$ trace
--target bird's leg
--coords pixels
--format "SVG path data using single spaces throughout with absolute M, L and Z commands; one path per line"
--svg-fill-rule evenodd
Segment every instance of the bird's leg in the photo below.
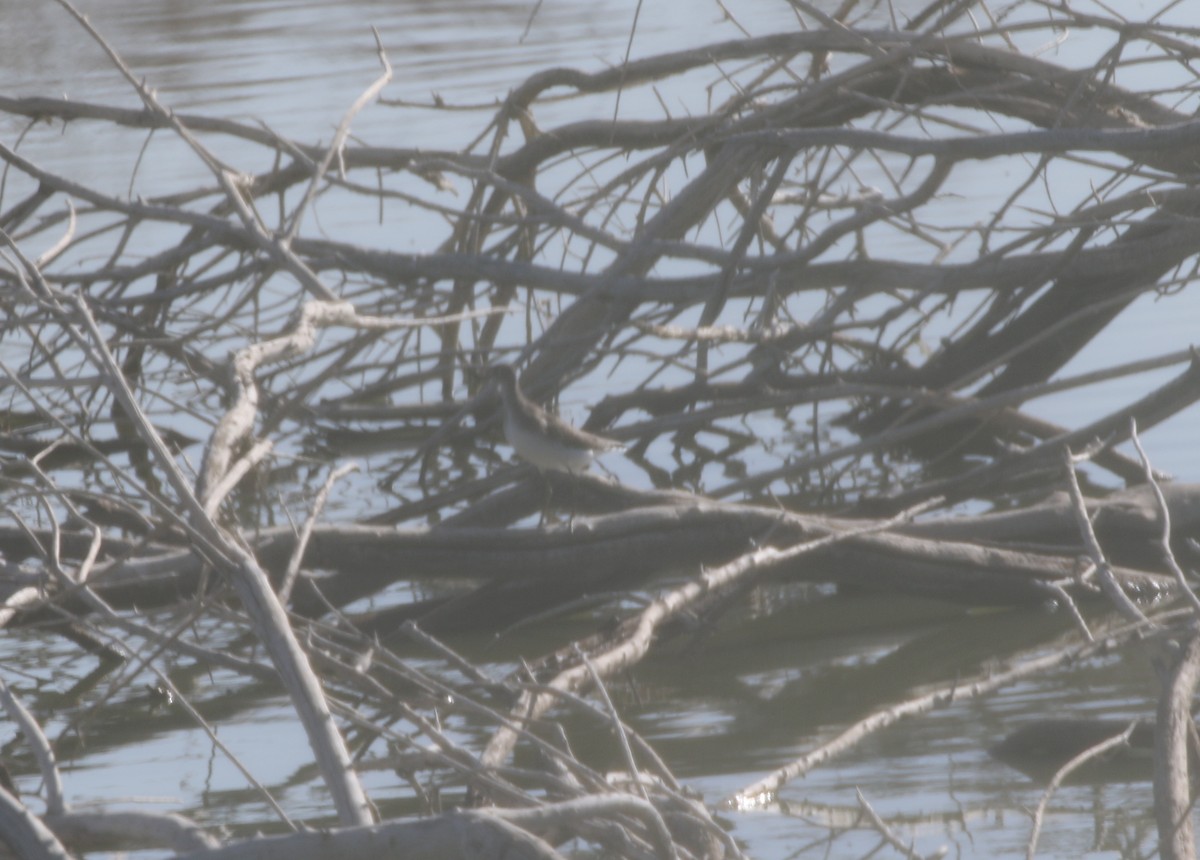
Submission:
M 574 473 L 571 473 L 570 492 L 568 526 L 568 533 L 573 535 L 574 522 L 577 511 L 577 486 Z
M 543 471 L 539 469 L 538 475 L 543 487 L 543 497 L 539 522 L 539 528 L 543 527 L 546 523 L 552 499 L 553 488 L 549 478 Z

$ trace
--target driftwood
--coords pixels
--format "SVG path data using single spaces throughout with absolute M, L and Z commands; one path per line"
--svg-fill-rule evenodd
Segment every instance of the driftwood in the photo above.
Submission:
M 844 728 L 727 799 L 727 809 L 771 805 L 795 778 L 902 718 L 1155 636 L 1172 656 L 1160 716 L 1157 810 L 1163 856 L 1193 856 L 1183 744 L 1195 671 L 1191 569 L 1200 528 L 1200 485 L 1173 481 L 1119 446 L 1200 400 L 1200 364 L 1191 350 L 1170 351 L 1065 377 L 1059 372 L 1139 297 L 1156 292 L 1165 306 L 1193 284 L 1200 198 L 1194 186 L 1200 123 L 1178 106 L 1190 90 L 1136 92 L 1112 83 L 1132 45 L 1188 68 L 1195 32 L 1042 9 L 1047 34 L 1084 26 L 1114 43 L 1092 68 L 1071 69 L 1016 52 L 1018 25 L 970 26 L 971 4 L 931 4 L 900 30 L 869 29 L 807 9 L 805 29 L 636 60 L 598 71 L 547 69 L 508 94 L 474 144 L 439 151 L 369 146 L 350 133 L 392 78 L 383 44 L 373 46 L 379 70 L 324 146 L 285 139 L 258 125 L 174 112 L 105 45 L 143 107 L 133 110 L 61 99 L 0 97 L 0 113 L 29 119 L 29 134 L 0 144 L 0 268 L 3 497 L 0 627 L 13 637 L 43 627 L 102 657 L 92 684 L 124 660 L 177 701 L 176 672 L 226 671 L 245 685 L 216 705 L 180 702 L 169 725 L 201 725 L 226 756 L 212 724 L 283 690 L 306 736 L 338 827 L 306 831 L 250 772 L 245 778 L 290 834 L 229 843 L 178 815 L 80 813 L 66 808 L 55 756 L 81 740 L 44 738 L 40 691 L 0 678 L 3 704 L 33 753 L 21 765 L 45 781 L 48 811 L 39 820 L 5 787 L 2 836 L 28 855 L 164 845 L 199 856 L 559 856 L 565 845 L 617 857 L 738 857 L 742 850 L 623 716 L 605 685 L 672 649 L 751 635 L 798 608 L 782 596 L 798 589 L 830 626 L 875 600 L 917 603 L 953 618 L 965 606 L 1058 607 L 1005 620 L 942 663 L 910 643 L 880 663 L 857 710 L 807 703 Z M 621 478 L 550 475 L 501 465 L 495 442 L 497 400 L 479 371 L 495 360 L 516 362 L 525 391 L 628 446 L 607 460 Z M 203 186 L 118 198 L 38 163 L 38 134 L 96 126 L 179 140 L 207 171 Z M 447 223 L 440 245 L 406 253 L 311 229 L 312 211 L 341 203 L 381 211 L 399 201 L 406 217 Z M 1169 378 L 1080 426 L 1055 426 L 1026 408 L 1038 399 L 1164 370 Z M 359 776 L 367 767 L 394 767 L 405 782 L 402 814 L 381 822 Z M 611 113 L 611 96 L 637 89 L 688 105 L 682 116 L 632 120 Z M 575 755 L 560 713 L 615 741 L 614 757 Z M 516 634 L 557 616 L 570 634 L 532 654 Z M 247 176 L 212 155 L 217 138 L 272 169 Z M 963 188 L 981 160 L 1013 172 L 1008 188 Z M 894 848 L 904 840 L 859 794 L 861 818 Z M 548 98 L 576 103 L 578 119 L 539 128 Z M 487 657 L 502 638 L 521 666 L 501 679 Z M 1062 166 L 1087 173 L 1078 190 L 1055 179 Z M 953 199 L 977 195 L 988 204 L 965 215 Z M 103 37 L 61 0 L 100 45 Z M 433 653 L 436 667 L 403 659 Z M 699 103 L 696 75 L 712 80 Z
M 1155 747 L 1155 776 L 1154 780 L 1155 808 L 1159 826 L 1161 856 L 1171 860 L 1195 856 L 1196 847 L 1191 816 L 1192 799 L 1189 777 L 1189 751 L 1196 746 L 1196 729 L 1192 715 L 1192 704 L 1197 684 L 1200 680 L 1200 637 L 1193 630 L 1179 650 L 1162 668 L 1166 677 L 1158 709 L 1158 728 Z
M 304 563 L 324 572 L 320 580 L 300 581 L 291 609 L 310 618 L 378 592 L 403 579 L 485 584 L 476 595 L 438 601 L 435 607 L 399 607 L 395 617 L 420 621 L 430 632 L 497 629 L 586 594 L 625 591 L 684 571 L 721 564 L 756 545 L 792 543 L 840 533 L 853 535 L 831 549 L 775 571 L 776 577 L 915 594 L 976 605 L 1041 603 L 1048 598 L 1045 584 L 1065 581 L 1069 593 L 1082 596 L 1076 528 L 1069 499 L 1056 499 L 1021 511 L 901 527 L 893 534 L 851 534 L 872 528 L 869 521 L 782 514 L 769 509 L 677 497 L 670 506 L 644 507 L 538 530 L 468 528 L 399 530 L 390 527 L 316 526 L 307 536 Z M 160 550 L 146 560 L 122 559 L 93 572 L 93 587 L 112 607 L 150 606 L 176 601 L 202 587 L 202 567 L 189 550 Z M 1091 502 L 1088 510 L 1105 544 L 1145 563 L 1153 560 L 1160 518 L 1147 488 Z M 256 555 L 276 579 L 297 548 L 297 537 L 291 529 L 263 531 L 256 541 Z M 1169 484 L 1166 493 L 1178 535 L 1200 531 L 1197 488 Z M 1146 598 L 1170 592 L 1174 584 L 1169 575 L 1118 567 L 1116 574 L 1124 587 Z M 9 558 L 21 558 L 31 551 L 29 536 L 16 530 L 0 540 Z M 85 601 L 71 600 L 59 604 L 85 613 Z M 26 614 L 27 623 L 45 619 L 45 614 Z M 369 629 L 388 634 L 376 620 Z
M 473 860 L 501 857 L 517 860 L 554 860 L 563 856 L 543 841 L 491 814 L 483 811 L 441 816 L 430 820 L 392 823 L 340 830 L 334 833 L 322 832 L 298 833 L 280 837 L 256 839 L 229 845 L 217 850 L 185 854 L 180 856 L 218 860 L 276 860 L 320 860 L 331 857 L 394 858 L 400 845 L 405 857 L 435 860 L 452 857 Z

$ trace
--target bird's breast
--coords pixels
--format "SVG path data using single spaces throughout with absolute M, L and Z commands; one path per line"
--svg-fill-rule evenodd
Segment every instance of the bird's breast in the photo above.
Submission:
M 543 434 L 527 429 L 522 425 L 506 416 L 504 423 L 504 430 L 507 440 L 521 458 L 533 464 L 539 468 L 570 472 L 582 472 L 588 468 L 594 456 L 594 452 L 588 449 L 563 444 L 554 439 Z

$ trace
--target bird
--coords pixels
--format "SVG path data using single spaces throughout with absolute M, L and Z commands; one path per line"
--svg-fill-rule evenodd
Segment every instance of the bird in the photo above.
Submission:
M 504 436 L 520 457 L 543 471 L 548 470 L 577 474 L 585 472 L 596 455 L 602 452 L 624 450 L 624 445 L 616 440 L 577 429 L 549 412 L 528 398 L 520 388 L 514 368 L 506 363 L 491 366 L 487 374 L 498 386 L 502 402 Z

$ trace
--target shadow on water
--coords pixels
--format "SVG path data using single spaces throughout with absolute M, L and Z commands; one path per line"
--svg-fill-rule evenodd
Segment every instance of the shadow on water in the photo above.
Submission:
M 373 802 L 391 816 L 444 810 L 465 801 L 474 773 L 457 765 L 474 759 L 508 718 L 521 684 L 532 675 L 523 670 L 539 658 L 537 681 L 552 677 L 558 658 L 591 633 L 599 638 L 667 588 L 668 573 L 697 580 L 697 574 L 747 550 L 775 528 L 732 529 L 730 536 L 698 528 L 665 545 L 668 562 L 647 551 L 644 556 L 606 555 L 571 530 L 556 546 L 571 561 L 542 578 L 524 578 L 551 549 L 542 532 L 504 528 L 538 515 L 543 493 L 506 491 L 503 457 L 484 436 L 486 415 L 471 430 L 473 441 L 452 453 L 425 452 L 435 462 L 380 492 L 382 474 L 403 472 L 391 456 L 406 446 L 402 461 L 474 396 L 465 375 L 436 376 L 443 358 L 453 364 L 467 351 L 492 351 L 519 359 L 526 369 L 539 369 L 529 356 L 553 356 L 563 343 L 589 343 L 587 317 L 573 317 L 602 293 L 607 315 L 636 291 L 652 298 L 642 315 L 613 315 L 614 329 L 593 343 L 600 361 L 602 342 L 624 344 L 624 332 L 638 332 L 639 347 L 610 353 L 619 369 L 606 378 L 602 366 L 584 367 L 582 376 L 552 385 L 566 410 L 603 396 L 600 379 L 628 390 L 608 400 L 615 429 L 636 442 L 613 469 L 621 470 L 629 505 L 666 506 L 650 487 L 710 493 L 714 508 L 718 499 L 782 500 L 794 510 L 889 512 L 904 499 L 889 494 L 910 485 L 923 497 L 939 492 L 942 482 L 972 472 L 981 457 L 996 457 L 997 474 L 1018 462 L 1037 443 L 1057 439 L 1081 420 L 1073 416 L 1064 428 L 1045 428 L 1013 405 L 998 407 L 980 421 L 980 448 L 951 444 L 945 433 L 928 437 L 932 466 L 887 453 L 918 451 L 919 446 L 861 437 L 853 422 L 830 425 L 828 410 L 863 409 L 862 416 L 893 396 L 910 418 L 934 407 L 927 397 L 937 391 L 936 411 L 965 404 L 979 379 L 1000 372 L 1001 357 L 959 366 L 959 361 L 1005 340 L 984 329 L 1017 309 L 1008 302 L 1036 284 L 998 281 L 990 267 L 975 280 L 961 281 L 964 269 L 913 268 L 935 276 L 903 274 L 928 250 L 894 259 L 891 217 L 879 220 L 885 231 L 861 233 L 862 251 L 844 260 L 838 250 L 850 237 L 843 229 L 875 216 L 867 201 L 821 200 L 837 209 L 847 208 L 832 220 L 804 196 L 779 195 L 778 224 L 792 222 L 777 258 L 746 246 L 727 256 L 727 238 L 740 234 L 748 240 L 760 227 L 758 219 L 740 231 L 727 216 L 740 212 L 765 212 L 733 205 L 728 212 L 713 210 L 695 235 L 681 219 L 672 235 L 696 240 L 695 251 L 661 260 L 646 283 L 594 283 L 596 267 L 571 272 L 564 260 L 603 261 L 611 254 L 659 252 L 676 243 L 665 234 L 608 237 L 594 245 L 578 219 L 600 234 L 611 224 L 657 222 L 678 200 L 725 200 L 730 188 L 703 185 L 697 198 L 673 196 L 704 176 L 716 176 L 735 147 L 713 137 L 684 159 L 674 173 L 639 172 L 659 163 L 673 163 L 703 129 L 664 132 L 661 141 L 676 141 L 634 169 L 636 147 L 610 157 L 601 138 L 546 163 L 552 169 L 538 176 L 543 203 L 570 201 L 582 185 L 550 190 L 561 164 L 585 167 L 579 182 L 616 189 L 607 167 L 630 177 L 645 175 L 648 189 L 664 179 L 663 209 L 616 207 L 606 215 L 598 208 L 600 198 L 568 213 L 570 220 L 529 218 L 524 202 L 510 211 L 503 204 L 486 214 L 464 204 L 476 191 L 507 200 L 514 176 L 489 175 L 496 156 L 527 147 L 532 152 L 566 139 L 554 133 L 567 118 L 607 131 L 642 111 L 654 112 L 677 98 L 702 92 L 695 78 L 672 82 L 673 93 L 616 84 L 602 95 L 619 97 L 620 116 L 606 99 L 598 113 L 567 114 L 575 100 L 552 97 L 530 106 L 524 135 L 501 134 L 487 159 L 456 165 L 452 156 L 485 126 L 494 100 L 528 72 L 563 62 L 588 66 L 605 75 L 627 45 L 628 23 L 582 4 L 550 6 L 525 40 L 528 10 L 516 5 L 369 3 L 385 42 L 404 33 L 406 50 L 397 53 L 396 102 L 364 112 L 354 124 L 357 138 L 349 156 L 371 156 L 359 141 L 414 148 L 389 163 L 407 168 L 376 199 L 332 181 L 319 218 L 309 219 L 320 235 L 295 243 L 323 276 L 370 314 L 424 317 L 464 306 L 513 304 L 504 324 L 462 327 L 475 335 L 433 342 L 326 333 L 321 348 L 285 367 L 259 368 L 262 413 L 247 424 L 277 447 L 243 484 L 243 491 L 229 498 L 221 526 L 237 522 L 248 536 L 270 525 L 286 524 L 282 532 L 320 506 L 314 503 L 315 490 L 353 442 L 368 466 L 340 484 L 340 507 L 331 504 L 321 515 L 327 522 L 409 527 L 414 542 L 444 539 L 437 558 L 451 559 L 420 582 L 411 570 L 414 547 L 385 549 L 375 568 L 360 556 L 350 559 L 353 536 L 342 545 L 343 599 L 329 599 L 332 589 L 315 597 L 304 590 L 336 566 L 316 560 L 320 534 L 309 544 L 303 581 L 290 605 L 305 654 L 321 671 L 339 723 L 369 781 Z M 1079 638 L 1068 614 L 1048 608 L 980 609 L 865 591 L 835 593 L 830 586 L 760 584 L 736 592 L 738 606 L 718 621 L 707 620 L 702 609 L 660 629 L 647 658 L 607 683 L 619 715 L 651 741 L 671 769 L 701 785 L 707 800 L 727 796 L 843 732 L 862 718 L 927 693 L 984 676 L 1013 659 L 1052 650 Z M 978 699 L 958 702 L 894 724 L 786 787 L 773 800 L 780 815 L 741 818 L 739 838 L 766 846 L 758 855 L 797 853 L 810 835 L 820 845 L 822 825 L 853 830 L 862 820 L 854 789 L 863 786 L 895 825 L 945 834 L 982 854 L 1012 851 L 1021 828 L 990 839 L 987 820 L 1036 804 L 1039 783 L 1062 758 L 1144 714 L 1153 698 L 1147 661 L 1135 651 L 1094 657 Z M 170 700 L 135 660 L 143 658 L 165 667 L 205 721 L 254 763 L 250 769 L 277 795 L 290 794 L 289 813 L 323 825 L 332 820 L 328 796 L 321 789 L 289 702 L 275 684 L 219 672 L 150 637 L 133 645 L 129 666 L 81 671 L 78 651 L 42 652 L 36 634 L 12 633 L 5 669 L 20 674 L 25 700 L 47 722 L 53 723 L 57 754 L 71 770 L 72 789 L 80 796 L 107 798 L 153 786 L 180 792 L 195 818 L 256 829 L 278 827 L 256 790 L 246 788 L 214 741 L 178 703 Z M 131 64 L 170 97 L 173 107 L 226 116 L 238 110 L 260 118 L 263 125 L 296 134 L 297 140 L 317 140 L 376 71 L 366 25 L 334 5 L 297 7 L 277 3 L 164 6 L 163 21 L 146 4 L 107 4 L 105 27 L 131 45 Z M 175 439 L 197 462 L 207 456 L 215 424 L 226 413 L 228 393 L 218 361 L 233 348 L 268 341 L 285 330 L 305 295 L 275 282 L 276 263 L 250 278 L 198 256 L 173 274 L 149 269 L 122 282 L 112 271 L 80 279 L 84 259 L 113 261 L 114 270 L 137 272 L 168 252 L 147 238 L 139 219 L 129 220 L 127 236 L 139 240 L 107 251 L 100 240 L 114 225 L 83 229 L 94 245 L 82 245 L 48 269 L 56 287 L 107 302 L 107 340 L 123 362 L 164 436 L 178 423 Z M 4 348 L 12 366 L 35 369 L 29 414 L 62 416 L 65 427 L 74 413 L 85 436 L 101 428 L 119 437 L 128 431 L 120 410 L 110 409 L 106 398 L 78 395 L 81 384 L 98 393 L 109 376 L 60 347 L 79 320 L 52 327 L 33 303 L 28 319 L 10 322 Z M 83 185 L 113 184 L 122 200 L 152 196 L 166 202 L 172 193 L 198 182 L 212 184 L 208 172 L 191 153 L 173 158 L 161 134 L 132 173 L 116 167 L 139 146 L 111 144 L 110 132 L 74 134 L 79 126 L 65 120 L 36 145 L 38 161 L 82 174 Z M 133 486 L 119 467 L 66 472 L 82 454 L 126 452 L 131 471 L 147 484 L 149 458 L 144 450 L 96 439 L 77 449 L 40 432 L 1 464 L 13 490 L 10 506 L 37 505 L 52 511 L 69 498 L 62 490 L 84 486 L 97 495 Z M 5 551 L 5 567 L 51 559 L 84 570 L 99 558 L 104 566 L 100 579 L 129 560 L 150 562 L 160 539 L 167 548 L 194 561 L 196 579 L 230 572 L 209 570 L 217 555 L 202 553 L 179 531 L 151 528 L 150 516 L 174 513 L 175 499 L 155 497 L 155 504 L 131 492 L 138 524 L 147 527 L 132 538 L 132 528 L 110 515 L 102 554 L 86 555 L 92 538 L 102 533 L 75 529 L 64 544 L 56 521 L 44 545 L 65 556 Z M 31 34 L 4 27 L 0 43 L 14 48 L 0 64 L 24 57 L 31 64 L 22 75 L 20 64 L 12 77 L 30 85 L 31 96 L 59 92 L 68 82 L 81 88 L 76 95 L 98 103 L 129 97 L 121 81 L 103 61 L 101 53 L 66 50 L 59 45 L 53 51 L 29 47 L 47 32 L 57 39 L 75 38 L 46 23 L 46 9 L 53 7 L 27 0 L 36 13 Z M 1144 786 L 1118 786 L 1112 781 L 1144 778 L 1144 771 L 1101 771 L 1090 776 L 1092 793 L 1070 792 L 1051 812 L 1061 829 L 1126 832 L 1128 845 L 1136 847 L 1146 826 Z M 628 767 L 612 724 L 600 704 L 598 714 L 581 716 L 577 708 L 557 710 L 538 726 L 548 742 L 569 748 L 586 765 L 606 773 Z M 803 77 L 770 80 L 786 68 L 774 49 L 763 56 L 764 75 L 756 84 L 750 71 L 735 91 L 722 95 L 716 88 L 692 104 L 681 98 L 679 117 L 709 110 L 700 103 L 732 97 L 737 112 L 712 117 L 711 130 L 735 127 L 736 114 L 763 97 L 779 98 L 774 119 L 804 107 Z M 816 182 L 816 162 L 796 162 L 794 175 L 816 190 L 836 191 L 844 170 L 885 184 L 897 202 L 919 203 L 918 162 L 896 172 L 886 159 L 861 149 Z M 761 310 L 764 328 L 747 329 L 729 348 L 699 349 L 698 332 L 673 333 L 667 326 L 640 345 L 645 323 L 686 320 L 694 309 L 733 289 L 725 311 L 735 329 Z M 969 188 L 969 218 L 943 236 L 958 233 L 947 248 L 964 248 L 978 238 L 978 212 L 1039 209 L 1013 205 L 995 181 L 994 167 L 955 166 L 956 188 Z M 937 347 L 941 323 L 934 324 L 933 308 L 968 301 L 958 296 L 985 284 L 997 288 L 994 320 L 985 311 L 977 330 L 958 350 L 951 339 Z M 247 635 L 231 645 L 229 630 L 246 622 L 229 611 L 235 602 L 213 597 L 205 611 L 221 629 L 201 632 L 184 624 L 179 640 L 267 664 L 257 638 Z M 447 643 L 478 663 L 482 682 L 442 652 L 403 640 L 395 631 L 419 599 L 448 608 L 442 615 L 427 614 Z M 650 4 L 639 38 L 653 35 L 657 52 L 669 47 L 661 42 L 691 27 L 695 43 L 716 41 L 712 23 L 674 3 Z M 1030 470 L 1010 475 L 992 504 L 1020 509 L 1045 490 L 1060 486 L 1059 475 L 1035 462 Z M 877 103 L 876 89 L 830 106 L 827 113 L 800 113 L 787 120 L 799 130 L 843 122 L 856 127 L 865 116 L 838 112 Z M 952 67 L 950 58 L 932 61 L 941 38 L 931 38 L 920 68 L 907 68 L 884 88 L 899 94 L 911 79 L 936 85 Z M 460 264 L 458 237 L 481 230 L 482 245 L 495 254 L 484 268 L 413 270 L 427 255 L 439 265 Z M 134 620 L 158 623 L 150 617 L 149 580 L 133 580 L 124 584 L 129 602 L 118 608 Z M 468 101 L 489 105 L 486 112 L 433 111 L 427 122 L 412 122 L 417 102 L 438 106 L 443 94 L 429 95 L 435 83 L 456 105 Z M 530 796 L 550 795 L 556 773 L 541 761 L 516 778 Z M 934 90 L 872 118 L 883 124 L 919 119 Z M 461 757 L 452 765 L 432 756 L 418 770 L 402 754 L 431 752 L 438 731 Z M 402 670 L 435 663 L 437 676 L 448 680 L 436 691 L 408 682 Z M 428 173 L 408 174 L 417 147 L 448 148 Z M 268 150 L 248 159 L 229 153 L 229 163 L 249 173 L 285 156 Z M 390 172 L 383 164 L 350 160 L 350 176 L 371 177 L 363 189 Z M 1075 303 L 1064 301 L 1064 326 L 1030 340 L 1038 349 L 1058 346 Z M 18 744 L 10 744 L 22 780 L 33 784 L 39 769 Z M 495 515 L 495 536 L 468 535 L 462 520 Z M 486 568 L 490 587 L 461 597 L 453 587 Z M 1151 128 L 1159 112 L 1141 116 L 1132 102 L 1108 118 L 1136 120 L 1141 130 Z M 1049 848 L 1056 856 L 1074 856 L 1081 845 L 1111 845 L 1096 835 Z M 87 608 L 70 602 L 70 587 L 43 611 L 55 617 Z M 755 25 L 773 33 L 774 21 L 789 18 L 787 29 L 796 29 L 788 4 L 774 4 L 777 18 L 756 18 Z M 53 221 L 47 214 L 28 249 L 31 257 L 47 246 Z M 962 111 L 964 77 L 950 83 L 946 111 Z M 219 260 L 250 260 L 242 241 L 214 251 Z M 759 167 L 735 176 L 732 187 L 762 188 Z M 823 459 L 860 442 L 870 443 L 849 464 Z M 803 246 L 831 249 L 800 275 Z M 507 29 L 505 39 L 462 22 L 480 17 Z M 288 208 L 291 191 L 258 201 L 263 211 Z M 206 318 L 213 309 L 248 308 L 246 319 Z M 785 281 L 804 287 L 766 314 Z M 545 752 L 525 746 L 512 755 L 518 769 Z M 287 566 L 290 543 L 272 565 L 265 552 L 258 558 L 273 574 Z M 916 363 L 925 344 L 937 360 L 928 378 Z M 950 223 L 938 211 L 912 216 L 914 225 Z M 1012 433 L 986 430 L 1001 419 L 1025 418 Z M 567 337 L 541 339 L 540 334 L 575 318 Z M 642 179 L 613 194 L 613 200 L 635 201 Z M 32 212 L 43 202 L 39 183 L 27 176 Z M 51 366 L 75 367 L 62 381 L 38 375 Z M 463 204 L 462 224 L 446 235 L 447 215 Z M 885 553 L 859 561 L 860 581 L 865 568 L 891 561 Z M 1086 247 L 1092 235 L 1079 234 L 1081 260 L 1107 246 Z M 1188 447 L 1185 462 L 1194 471 L 1191 433 L 1175 431 Z M 1068 232 L 1037 240 L 1075 247 Z M 430 200 L 410 192 L 447 181 Z M 1133 733 L 1132 747 L 1146 747 L 1148 725 Z M 570 495 L 572 512 L 585 512 L 589 498 Z M 702 281 L 691 281 L 710 257 L 718 262 Z M 933 193 L 943 176 L 928 186 L 932 200 L 944 202 L 958 195 Z M 857 45 L 831 65 L 859 62 Z M 1182 407 L 1183 398 L 1150 413 L 1160 417 Z M 21 211 L 7 195 L 1 208 L 8 218 Z M 896 409 L 882 410 L 879 427 L 894 424 Z M 591 63 L 591 51 L 616 46 L 600 63 Z M 361 610 L 357 631 L 339 613 Z M 1090 299 L 1096 278 L 1075 277 Z M 780 157 L 772 143 L 761 156 L 764 166 Z M 980 95 L 1003 90 L 1001 79 L 974 91 Z M 1139 339 L 1122 330 L 1114 335 L 1125 348 Z M 976 499 L 973 481 L 959 488 L 962 499 Z M 604 31 L 582 47 L 584 31 L 594 26 Z M 1103 497 L 1105 487 L 1083 482 L 1089 496 Z M 680 521 L 696 497 L 677 500 Z M 405 710 L 422 695 L 420 720 Z M 330 447 L 306 448 L 304 439 L 322 438 Z M 932 281 L 951 291 L 941 296 L 926 289 Z M 40 483 L 42 471 L 53 472 L 59 484 Z M 896 288 L 892 278 L 911 277 L 912 287 Z M 400 214 L 399 200 L 424 201 Z M 482 618 L 501 633 L 463 633 L 483 629 Z M 84 402 L 101 407 L 94 416 L 78 408 Z M 908 483 L 922 468 L 931 482 Z M 439 523 L 450 528 L 425 532 L 420 524 Z M 1191 175 L 1192 165 L 1181 172 L 1180 192 Z M 1194 242 L 1173 242 L 1189 256 Z M 179 776 L 184 763 L 201 776 Z M 544 618 L 560 601 L 570 608 Z M 889 42 L 881 53 L 902 59 Z M 560 366 L 579 364 L 564 351 Z M 192 599 L 192 592 L 173 592 L 166 597 Z M 41 457 L 40 471 L 21 461 Z M 493 708 L 486 718 L 469 703 Z M 948 580 L 962 568 L 947 563 Z M 757 282 L 760 272 L 773 271 L 769 281 Z M 805 820 L 818 822 L 817 830 L 804 830 Z M 143 767 L 125 777 L 127 763 Z M 992 268 L 1005 254 L 982 261 Z M 64 57 L 82 65 L 61 68 Z M 820 332 L 838 333 L 822 344 Z M 1081 441 L 1089 445 L 1092 435 L 1080 431 Z M 1141 269 L 1131 282 L 1141 289 Z M 1059 556 L 1070 561 L 1074 545 Z M 1063 115 L 1047 103 L 1047 115 Z M 1080 401 L 1060 395 L 1055 403 Z M 295 181 L 283 170 L 279 182 Z M 1187 312 L 1175 313 L 1175 320 L 1189 319 Z M 1080 188 L 1105 186 L 1076 181 Z M 1008 59 L 1008 44 L 997 48 Z M 301 598 L 311 598 L 312 606 L 302 606 Z
M 678 760 L 700 760 L 739 772 L 778 761 L 779 750 L 802 748 L 875 711 L 904 701 L 932 687 L 952 685 L 955 679 L 975 675 L 1008 656 L 1045 643 L 1070 630 L 1070 622 L 1062 614 L 1036 609 L 974 611 L 932 601 L 881 595 L 856 595 L 796 604 L 724 637 L 718 632 L 696 647 L 651 660 L 637 672 L 636 685 L 668 689 L 687 700 L 722 703 L 718 729 L 707 735 L 659 739 L 660 746 Z

